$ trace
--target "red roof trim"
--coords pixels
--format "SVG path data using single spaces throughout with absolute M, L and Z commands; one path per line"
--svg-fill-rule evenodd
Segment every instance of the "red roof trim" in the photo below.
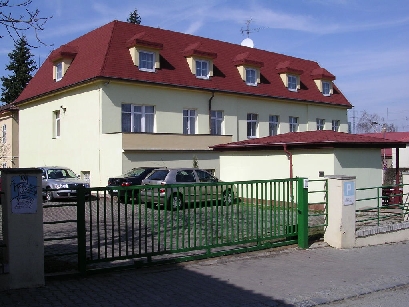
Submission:
M 208 58 L 212 59 L 216 59 L 217 57 L 217 53 L 205 50 L 201 45 L 201 43 L 195 43 L 190 45 L 184 50 L 183 54 L 185 57 L 196 56 Z
M 276 70 L 281 74 L 282 73 L 287 73 L 299 75 L 303 74 L 303 70 L 301 69 L 297 69 L 297 68 L 290 65 L 291 64 L 290 61 L 283 61 L 285 62 L 281 62 L 276 66 Z
M 382 139 L 354 134 L 345 133 L 328 130 L 318 131 L 295 132 L 260 138 L 216 145 L 211 147 L 215 150 L 251 150 L 282 149 L 285 145 L 289 148 L 305 149 L 308 148 L 388 148 L 392 147 L 399 148 L 405 148 L 406 144 L 403 142 L 386 139 Z

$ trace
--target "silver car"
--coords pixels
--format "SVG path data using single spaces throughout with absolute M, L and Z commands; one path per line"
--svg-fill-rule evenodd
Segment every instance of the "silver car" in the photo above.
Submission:
M 42 183 L 43 195 L 47 201 L 52 201 L 58 199 L 77 198 L 77 189 L 81 186 L 88 188 L 90 187 L 88 182 L 79 178 L 72 170 L 66 167 L 54 166 L 46 166 L 38 168 L 42 170 Z
M 171 209 L 183 208 L 186 203 L 209 201 L 220 201 L 227 205 L 233 203 L 233 186 L 226 184 L 216 184 L 223 182 L 204 170 L 193 168 L 179 168 L 175 169 L 161 168 L 155 170 L 142 181 L 142 185 L 147 185 L 152 186 L 142 190 L 141 195 L 143 200 L 152 203 L 158 203 L 163 204 L 167 201 L 168 207 Z M 184 186 L 167 188 L 159 186 L 167 184 L 181 184 Z M 187 184 L 197 184 L 196 186 L 188 187 Z M 198 184 L 200 183 L 207 183 L 205 184 Z

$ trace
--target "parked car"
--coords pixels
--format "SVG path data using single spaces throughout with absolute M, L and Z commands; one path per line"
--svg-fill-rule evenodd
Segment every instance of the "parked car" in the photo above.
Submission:
M 88 188 L 90 187 L 88 182 L 86 180 L 82 180 L 70 169 L 66 167 L 54 166 L 46 166 L 38 168 L 42 170 L 42 181 L 43 197 L 48 201 L 53 201 L 57 199 L 77 198 L 77 191 L 76 189 L 82 186 Z
M 132 186 L 141 185 L 143 179 L 145 179 L 147 175 L 148 175 L 154 170 L 158 167 L 137 167 L 139 168 L 134 168 L 122 175 L 117 177 L 112 177 L 108 179 L 108 182 L 109 192 L 112 195 L 118 195 L 118 188 L 115 189 L 115 187 L 127 187 Z M 125 201 L 125 194 L 123 190 L 121 191 L 123 195 L 119 195 L 120 201 Z M 133 194 L 130 190 L 126 195 L 128 198 Z M 127 201 L 130 199 L 126 200 Z
M 162 168 L 155 170 L 146 177 L 142 182 L 143 185 L 187 184 L 204 183 L 210 183 L 209 185 L 201 185 L 200 190 L 196 189 L 161 188 L 152 188 L 142 189 L 143 198 L 149 202 L 164 204 L 167 196 L 168 205 L 169 209 L 183 208 L 185 204 L 191 201 L 201 202 L 207 200 L 211 200 L 222 201 L 223 203 L 228 205 L 232 203 L 234 198 L 234 192 L 232 187 L 227 185 L 212 185 L 212 183 L 223 182 L 206 171 L 201 169 L 191 168 L 166 169 Z

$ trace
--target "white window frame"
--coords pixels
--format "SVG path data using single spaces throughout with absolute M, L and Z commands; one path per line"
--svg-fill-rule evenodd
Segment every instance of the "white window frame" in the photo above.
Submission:
M 279 127 L 279 116 L 277 115 L 270 115 L 269 118 L 269 136 L 278 135 Z
M 54 120 L 54 126 L 53 137 L 55 138 L 59 138 L 61 135 L 61 112 L 60 110 L 56 110 L 53 112 Z
M 121 114 L 122 112 L 121 132 L 143 133 L 153 133 L 155 125 L 154 126 L 155 118 L 155 107 L 151 105 L 124 104 L 121 106 L 130 106 L 130 111 L 126 110 L 122 107 Z M 127 128 L 123 125 L 125 125 L 124 119 L 128 113 L 130 117 L 129 123 L 131 127 Z
M 292 132 L 298 132 L 299 125 L 298 121 L 298 117 L 296 117 L 290 116 L 289 119 L 289 131 Z
M 258 114 L 252 113 L 248 113 L 247 116 L 247 138 L 257 138 L 258 128 Z
M 138 66 L 139 70 L 144 71 L 151 72 L 155 72 L 155 53 L 153 52 L 143 51 L 139 51 L 139 64 Z M 147 56 L 152 57 L 148 59 L 143 57 L 149 57 Z
M 332 120 L 332 131 L 338 132 L 339 130 L 340 124 L 340 120 Z
M 295 92 L 297 91 L 298 83 L 298 77 L 295 75 L 288 75 L 287 78 L 288 85 L 288 89 L 291 91 L 295 91 Z
M 194 109 L 184 109 L 183 112 L 183 134 L 196 134 L 196 110 Z
M 222 135 L 223 133 L 223 124 L 224 120 L 223 111 L 217 110 L 212 110 L 211 113 L 211 125 L 210 129 L 211 131 L 211 135 Z
M 61 62 L 55 64 L 55 79 L 56 81 L 60 81 L 62 79 L 63 75 L 63 63 Z
M 325 119 L 319 118 L 317 118 L 316 121 L 316 130 L 324 130 L 325 126 Z
M 257 86 L 257 73 L 256 69 L 252 68 L 245 68 L 245 72 L 246 76 L 245 75 L 246 80 L 246 84 L 252 86 Z
M 2 127 L 2 142 L 4 145 L 7 141 L 7 127 L 5 123 Z
M 325 96 L 330 96 L 331 92 L 331 86 L 329 82 L 327 81 L 322 81 L 322 94 Z
M 204 60 L 198 59 L 196 61 L 195 59 L 196 69 L 196 77 L 198 78 L 205 79 L 209 79 L 210 73 L 210 63 L 208 60 Z M 206 69 L 203 68 L 204 64 L 206 64 Z

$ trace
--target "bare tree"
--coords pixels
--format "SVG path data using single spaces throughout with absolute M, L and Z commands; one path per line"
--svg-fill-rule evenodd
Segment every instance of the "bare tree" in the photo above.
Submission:
M 39 9 L 31 9 L 32 0 L 23 0 L 15 2 L 11 2 L 8 0 L 0 0 L 0 25 L 4 26 L 10 37 L 15 41 L 22 37 L 22 32 L 29 30 L 33 30 L 36 38 L 38 42 L 43 43 L 39 37 L 39 32 L 44 30 L 44 26 L 48 20 L 53 17 L 41 17 Z M 0 38 L 4 38 L 1 35 Z
M 357 123 L 357 133 L 362 133 L 385 132 L 396 132 L 397 130 L 396 126 L 393 124 L 387 124 L 384 119 L 383 117 L 382 117 L 377 114 L 373 114 L 366 112 L 368 111 L 363 111 L 363 112 Z

